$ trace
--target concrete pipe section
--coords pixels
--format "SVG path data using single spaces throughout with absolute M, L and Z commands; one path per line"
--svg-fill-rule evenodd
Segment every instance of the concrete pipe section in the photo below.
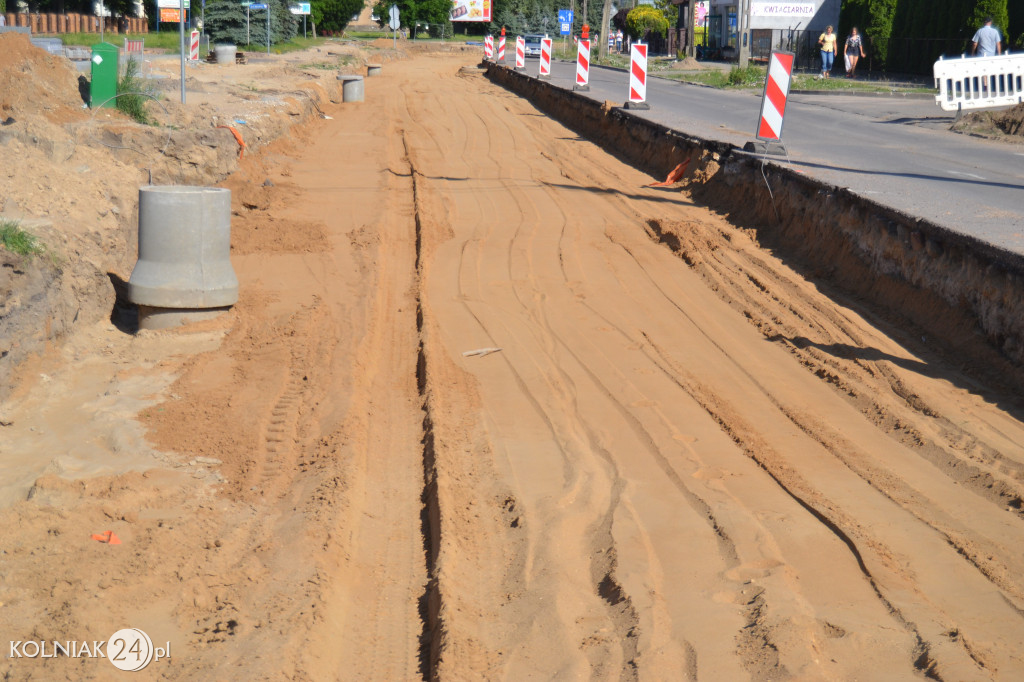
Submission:
M 231 197 L 229 189 L 191 186 L 150 186 L 139 189 L 138 260 L 129 279 L 127 293 L 130 301 L 139 306 L 139 329 L 165 329 L 213 317 L 225 311 L 238 300 L 238 282 L 230 261 L 230 231 Z
M 367 64 L 367 77 L 381 76 L 382 72 L 382 65 L 378 64 Z
M 364 101 L 364 80 L 362 75 L 338 75 L 337 80 L 342 81 L 343 97 L 343 102 L 359 102 Z
M 218 64 L 235 64 L 236 60 L 237 49 L 237 45 L 224 45 L 214 45 L 214 50 L 216 62 Z

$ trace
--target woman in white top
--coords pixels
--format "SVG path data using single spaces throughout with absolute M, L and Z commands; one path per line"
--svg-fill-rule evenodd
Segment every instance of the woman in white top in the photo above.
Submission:
M 846 76 L 849 78 L 854 78 L 855 71 L 859 58 L 865 57 L 862 39 L 856 27 L 853 27 L 844 45 L 844 51 L 846 66 Z

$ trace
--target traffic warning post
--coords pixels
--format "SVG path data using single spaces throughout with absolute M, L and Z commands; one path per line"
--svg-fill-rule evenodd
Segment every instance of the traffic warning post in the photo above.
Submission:
M 773 51 L 770 56 L 767 76 L 763 93 L 762 102 L 756 133 L 757 139 L 766 142 L 781 142 L 784 117 L 791 82 L 794 54 L 790 52 Z
M 582 37 L 577 43 L 578 48 L 576 77 L 573 89 L 581 91 L 589 91 L 589 81 L 590 49 L 591 41 Z
M 628 99 L 624 108 L 646 110 L 650 108 L 646 100 L 647 65 L 648 45 L 637 43 L 631 46 L 631 61 Z
M 484 57 L 486 61 L 494 61 L 494 41 L 493 36 L 487 35 L 484 41 Z
M 521 36 L 517 36 L 516 43 L 515 70 L 518 71 L 525 71 L 525 39 Z
M 550 80 L 551 68 L 552 38 L 544 37 L 541 41 L 541 54 L 539 62 L 539 79 Z
M 506 40 L 504 34 L 499 36 L 498 44 L 497 57 L 497 61 L 505 62 L 505 48 Z
M 199 61 L 200 32 L 196 30 L 192 30 L 190 36 L 190 44 L 189 61 Z

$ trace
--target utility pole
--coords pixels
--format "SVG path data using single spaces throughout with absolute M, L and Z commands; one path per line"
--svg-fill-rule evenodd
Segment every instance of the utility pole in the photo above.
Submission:
M 751 50 L 750 49 L 750 15 L 751 9 L 750 4 L 750 0 L 740 0 L 740 34 L 739 57 L 739 68 L 746 68 L 749 62 Z
M 696 57 L 695 43 L 695 27 L 697 4 L 697 0 L 690 0 L 687 4 L 687 10 L 689 14 L 686 20 L 686 56 L 691 57 Z

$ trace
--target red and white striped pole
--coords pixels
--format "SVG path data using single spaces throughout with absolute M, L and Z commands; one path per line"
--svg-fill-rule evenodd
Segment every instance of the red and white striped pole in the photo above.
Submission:
M 525 71 L 525 39 L 517 35 L 516 42 L 515 70 L 520 71 Z
M 648 59 L 648 45 L 637 43 L 631 46 L 631 59 L 629 93 L 625 108 L 630 109 L 641 109 L 645 110 L 650 108 L 646 101 L 646 87 Z
M 484 56 L 485 60 L 489 61 L 493 61 L 494 55 L 494 41 L 493 36 L 487 35 L 484 42 Z
M 773 51 L 770 56 L 768 72 L 764 89 L 761 109 L 756 134 L 757 139 L 767 142 L 780 142 L 786 105 L 791 82 L 794 54 L 789 52 L 779 52 Z
M 575 83 L 573 87 L 574 90 L 589 91 L 589 76 L 590 54 L 590 48 L 591 40 L 582 38 L 578 42 L 577 66 Z
M 199 57 L 199 47 L 200 31 L 193 30 L 190 35 L 190 47 L 189 60 L 194 61 L 198 61 Z
M 505 28 L 503 27 L 499 36 L 497 61 L 505 62 L 505 46 L 506 42 L 505 33 Z
M 541 54 L 539 62 L 539 78 L 547 80 L 550 79 L 551 69 L 552 39 L 545 36 L 541 41 Z

